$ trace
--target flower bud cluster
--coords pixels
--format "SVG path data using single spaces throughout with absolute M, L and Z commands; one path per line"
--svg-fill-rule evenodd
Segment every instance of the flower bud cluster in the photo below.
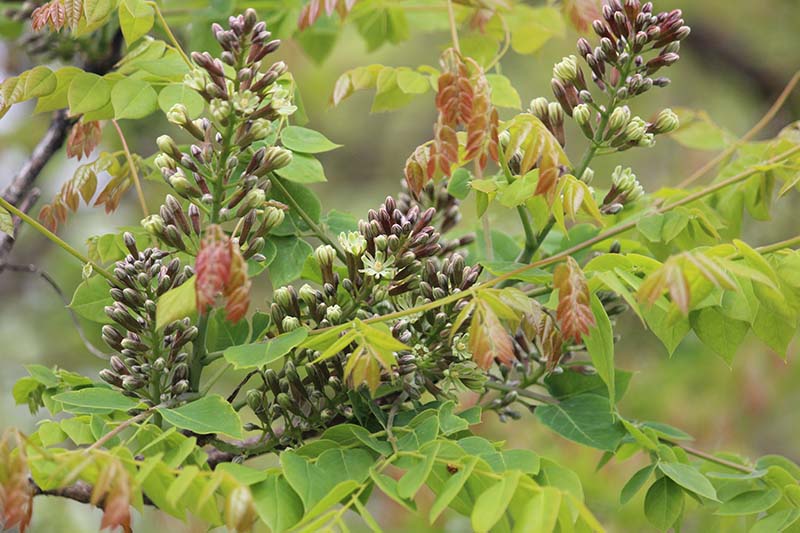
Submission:
M 565 57 L 554 66 L 551 84 L 553 93 L 563 112 L 572 117 L 588 138 L 609 143 L 611 147 L 622 150 L 637 146 L 652 146 L 655 135 L 674 130 L 678 126 L 677 117 L 669 110 L 664 110 L 654 122 L 647 122 L 638 117 L 631 117 L 629 108 L 620 105 L 631 98 L 644 93 L 654 87 L 663 87 L 669 84 L 669 78 L 655 75 L 663 68 L 672 65 L 679 59 L 680 42 L 690 34 L 690 28 L 684 24 L 680 10 L 654 14 L 652 2 L 643 3 L 638 0 L 610 0 L 602 7 L 602 18 L 594 21 L 591 27 L 601 40 L 594 49 L 587 38 L 579 39 L 577 45 L 578 55 Z M 592 82 L 612 100 L 609 110 L 596 104 L 579 59 L 588 67 Z M 532 112 L 544 121 L 549 115 L 543 102 L 538 102 L 536 106 L 532 105 Z M 558 138 L 558 126 L 554 124 L 550 128 Z M 606 129 L 598 131 L 602 124 Z
M 286 65 L 281 61 L 262 69 L 267 56 L 278 48 L 280 41 L 271 39 L 264 22 L 257 21 L 256 12 L 249 8 L 244 15 L 229 18 L 229 30 L 215 23 L 211 30 L 223 51 L 217 59 L 207 52 L 191 54 L 196 67 L 185 79 L 186 86 L 200 94 L 208 103 L 208 116 L 193 120 L 184 104 L 175 104 L 167 114 L 168 120 L 183 130 L 193 141 L 187 146 L 181 146 L 167 134 L 156 139 L 159 150 L 155 163 L 167 184 L 174 190 L 157 214 L 141 222 L 152 234 L 171 247 L 196 254 L 202 231 L 204 214 L 213 224 L 236 220 L 234 235 L 245 259 L 253 257 L 259 260 L 268 233 L 283 222 L 286 206 L 270 199 L 271 173 L 289 164 L 293 154 L 287 149 L 265 143 L 265 139 L 276 134 L 278 120 L 294 112 L 288 88 L 278 80 L 288 71 Z
M 168 290 L 182 285 L 195 274 L 189 266 L 182 267 L 178 258 L 167 261 L 169 253 L 155 248 L 148 248 L 140 252 L 132 235 L 126 232 L 124 241 L 130 253 L 124 260 L 117 262 L 113 272 L 116 282 L 111 284 L 110 294 L 115 302 L 104 309 L 105 313 L 114 323 L 103 327 L 102 334 L 104 341 L 118 353 L 110 358 L 110 367 L 101 371 L 99 376 L 106 382 L 123 390 L 126 395 L 139 398 L 152 406 L 180 395 L 189 389 L 189 374 L 187 344 L 194 340 L 198 331 L 188 318 L 176 320 L 166 325 L 162 331 L 156 330 L 156 300 Z
M 601 212 L 605 214 L 615 214 L 619 212 L 627 205 L 634 203 L 644 195 L 644 191 L 637 178 L 630 168 L 624 168 L 618 165 L 612 173 L 612 186 L 604 199 L 600 208 Z

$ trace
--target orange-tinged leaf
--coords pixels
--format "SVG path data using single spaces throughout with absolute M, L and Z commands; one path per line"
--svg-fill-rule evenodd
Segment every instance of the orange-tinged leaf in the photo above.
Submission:
M 85 122 L 82 120 L 72 126 L 66 145 L 66 152 L 68 157 L 73 157 L 79 160 L 84 157 L 88 157 L 101 141 L 102 133 L 102 129 L 99 121 L 93 121 Z
M 57 32 L 63 27 L 67 16 L 65 7 L 60 0 L 52 0 L 35 9 L 31 14 L 32 30 L 38 31 L 47 26 L 53 31 Z
M 689 283 L 680 264 L 680 256 L 670 257 L 660 268 L 653 272 L 644 280 L 637 293 L 637 298 L 651 307 L 667 290 L 672 301 L 684 314 L 688 314 L 690 306 L 691 298 Z
M 469 349 L 476 364 L 487 371 L 495 360 L 504 365 L 511 366 L 514 360 L 513 339 L 490 306 L 484 302 L 478 301 L 474 310 L 469 330 Z
M 581 342 L 582 336 L 589 333 L 590 328 L 595 325 L 595 319 L 590 307 L 590 293 L 587 281 L 577 262 L 569 256 L 565 263 L 560 264 L 555 270 L 553 280 L 554 286 L 559 292 L 559 298 L 557 310 L 557 317 L 562 333 L 566 339 L 570 339 L 577 343 Z
M 599 4 L 599 0 L 564 0 L 562 6 L 563 12 L 570 21 L 577 31 L 584 33 L 588 31 L 593 21 L 601 18 Z
M 540 168 L 539 179 L 535 194 L 544 196 L 552 203 L 562 171 L 562 167 L 569 167 L 570 163 L 558 140 L 538 118 L 531 114 L 524 113 L 516 116 L 506 124 L 506 130 L 510 133 L 510 138 L 506 153 L 506 157 L 518 151 L 521 153 L 519 175 L 524 175 L 534 168 Z
M 212 225 L 207 228 L 195 261 L 196 280 L 196 291 L 198 311 L 203 314 L 215 304 L 217 298 L 224 290 L 231 276 L 231 267 L 232 259 L 229 239 L 220 226 Z

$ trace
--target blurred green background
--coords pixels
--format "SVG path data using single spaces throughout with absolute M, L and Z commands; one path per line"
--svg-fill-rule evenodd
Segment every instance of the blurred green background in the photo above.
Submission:
M 631 418 L 665 421 L 697 436 L 696 446 L 708 451 L 729 450 L 754 457 L 779 452 L 800 463 L 800 369 L 795 341 L 786 362 L 751 338 L 730 367 L 689 336 L 671 358 L 634 317 L 625 317 L 618 326 L 617 365 L 636 373 L 620 410 Z M 647 117 L 666 106 L 706 109 L 714 120 L 739 136 L 758 120 L 800 63 L 797 34 L 800 23 L 800 3 L 795 0 L 676 0 L 656 2 L 656 9 L 682 8 L 693 33 L 680 50 L 683 60 L 669 70 L 673 83 L 668 89 L 651 92 L 635 104 L 635 111 Z M 337 76 L 347 69 L 371 63 L 412 66 L 436 63 L 445 35 L 413 35 L 407 43 L 368 54 L 360 38 L 347 28 L 323 67 L 311 62 L 294 42 L 288 41 L 278 53 L 298 79 L 311 126 L 345 147 L 322 156 L 329 182 L 316 188 L 326 208 L 344 209 L 359 216 L 399 189 L 404 161 L 413 148 L 431 137 L 435 116 L 432 94 L 423 95 L 399 113 L 369 115 L 372 94 L 357 94 L 334 110 L 327 101 Z M 14 382 L 25 373 L 24 364 L 58 365 L 94 377 L 103 362 L 88 355 L 57 295 L 39 277 L 6 271 L 0 275 L 0 351 L 4 364 L 0 379 L 0 426 L 32 431 L 36 423 L 25 406 L 15 406 L 10 392 Z M 515 447 L 528 447 L 575 469 L 583 480 L 588 503 L 610 531 L 651 531 L 642 514 L 642 494 L 623 507 L 618 504 L 619 491 L 629 476 L 645 463 L 640 456 L 595 470 L 600 454 L 565 441 L 539 425 L 530 415 L 504 426 L 489 414 L 479 432 Z M 608 183 L 611 169 L 620 161 L 633 167 L 647 190 L 676 183 L 714 154 L 689 151 L 664 138 L 654 149 L 632 151 L 599 159 L 594 165 L 599 186 Z M 569 32 L 566 38 L 553 40 L 534 56 L 507 55 L 502 72 L 510 77 L 525 102 L 539 95 L 550 96 L 551 64 L 574 50 L 575 35 Z M 0 123 L 0 188 L 6 184 L 47 127 L 48 116 L 30 116 L 32 105 L 15 107 Z M 79 264 L 26 227 L 10 259 L 17 264 L 33 263 L 50 273 L 69 295 L 80 280 Z M 75 503 L 38 498 L 32 531 L 80 532 L 97 530 L 101 512 Z M 140 217 L 131 191 L 117 214 L 108 217 L 101 210 L 85 208 L 60 232 L 67 241 L 81 247 L 87 237 L 137 222 Z M 773 221 L 749 224 L 746 239 L 757 245 L 796 235 L 798 196 L 790 194 L 778 202 Z M 373 502 L 374 515 L 390 531 L 467 531 L 469 522 L 453 516 L 431 529 L 385 500 Z M 155 150 L 154 136 L 168 127 L 161 117 L 126 129 L 133 150 L 147 156 Z M 38 183 L 47 202 L 77 165 L 61 155 L 50 163 Z M 745 531 L 744 524 L 697 513 L 690 504 L 684 531 Z M 16 42 L 0 42 L 0 74 L 4 78 L 33 65 Z M 149 510 L 133 524 L 138 531 L 203 531 L 201 524 L 182 525 Z M 800 115 L 800 96 L 796 95 L 763 135 L 771 135 Z M 493 227 L 517 233 L 516 218 L 501 210 L 489 211 Z M 145 184 L 152 206 L 162 199 L 165 191 L 155 181 Z M 471 203 L 464 206 L 466 231 L 476 225 Z M 576 159 L 584 147 L 578 139 L 566 149 Z M 116 141 L 107 127 L 105 140 L 111 147 Z M 96 330 L 88 333 L 101 346 Z M 263 297 L 254 302 L 263 308 Z M 264 295 L 268 287 L 256 287 Z

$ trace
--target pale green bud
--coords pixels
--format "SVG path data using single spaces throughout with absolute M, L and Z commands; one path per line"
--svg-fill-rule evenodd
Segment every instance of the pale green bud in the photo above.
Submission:
M 634 143 L 638 143 L 644 136 L 646 132 L 647 125 L 644 120 L 637 116 L 635 117 L 629 122 L 624 131 L 624 136 L 626 141 Z
M 680 124 L 678 116 L 670 109 L 668 108 L 661 111 L 658 115 L 652 127 L 652 133 L 659 134 L 669 133 L 677 129 Z
M 217 121 L 225 123 L 231 113 L 231 104 L 226 100 L 215 98 L 209 104 L 210 115 Z
M 336 324 L 341 320 L 342 316 L 342 311 L 339 305 L 334 304 L 326 309 L 326 319 L 330 321 L 331 323 Z
M 556 126 L 562 124 L 564 119 L 564 111 L 561 105 L 557 102 L 553 102 L 548 104 L 548 112 L 547 114 L 550 124 Z
M 629 123 L 631 116 L 630 109 L 626 106 L 622 106 L 614 109 L 609 119 L 608 127 L 610 135 L 614 135 L 624 129 Z
M 160 151 L 168 155 L 177 160 L 181 159 L 183 155 L 174 140 L 168 135 L 161 135 L 156 139 L 156 143 Z
M 273 301 L 285 309 L 292 309 L 293 300 L 291 292 L 287 287 L 280 287 L 273 292 Z
M 585 168 L 587 169 L 585 170 L 580 178 L 581 181 L 587 184 L 589 184 L 593 181 L 595 173 L 593 169 L 589 168 Z
M 177 103 L 171 107 L 167 114 L 168 121 L 172 123 L 177 125 L 182 126 L 186 125 L 190 120 L 187 109 L 183 104 Z
M 315 258 L 321 266 L 327 266 L 332 265 L 336 257 L 335 249 L 331 246 L 326 244 L 318 247 L 314 252 Z
M 152 235 L 159 235 L 163 232 L 164 226 L 164 221 L 160 215 L 155 214 L 147 217 L 143 219 L 140 223 L 145 230 Z
M 548 102 L 546 98 L 542 97 L 539 97 L 532 100 L 529 107 L 530 107 L 531 113 L 541 120 L 544 120 L 548 115 Z
M 293 316 L 286 316 L 282 321 L 281 325 L 284 332 L 289 332 L 295 330 L 301 326 L 299 319 Z
M 591 119 L 591 111 L 587 104 L 578 104 L 573 110 L 573 117 L 578 125 L 583 126 L 588 124 Z
M 553 70 L 554 77 L 564 83 L 572 83 L 577 77 L 577 59 L 573 54 L 567 57 L 564 57 L 560 62 L 555 64 Z

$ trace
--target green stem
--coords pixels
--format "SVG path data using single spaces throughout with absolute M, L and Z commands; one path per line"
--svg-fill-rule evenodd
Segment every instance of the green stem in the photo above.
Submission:
M 670 204 L 644 211 L 640 215 L 607 230 L 587 240 L 551 256 L 521 267 L 474 286 L 466 290 L 448 295 L 440 299 L 406 309 L 362 320 L 366 323 L 379 323 L 404 317 L 438 308 L 444 305 L 472 296 L 479 291 L 499 284 L 534 269 L 552 265 L 560 262 L 576 253 L 634 228 L 642 219 L 667 212 L 673 209 L 696 201 L 727 187 L 746 180 L 756 173 L 763 172 L 765 167 L 777 164 L 800 151 L 800 144 L 770 159 L 765 162 L 687 196 Z M 311 330 L 308 335 L 318 335 L 330 330 L 335 326 Z
M 195 67 L 180 45 L 163 16 L 161 11 L 157 3 L 151 1 L 145 3 L 152 7 L 160 23 L 176 50 L 187 65 L 189 66 L 190 70 Z
M 559 403 L 557 399 L 522 388 L 517 387 L 498 382 L 488 381 L 484 384 L 486 388 L 503 392 L 515 392 L 520 396 L 541 402 L 547 404 L 555 404 Z
M 12 214 L 16 216 L 68 253 L 83 263 L 89 265 L 96 271 L 104 277 L 116 285 L 119 284 L 118 280 L 110 273 L 101 266 L 79 252 L 63 240 L 35 220 L 0 196 L 0 205 Z
M 305 222 L 319 240 L 333 247 L 337 255 L 342 262 L 346 262 L 346 256 L 340 245 L 328 236 L 326 232 L 317 224 L 299 204 L 279 179 L 273 176 L 272 184 L 277 187 L 287 200 L 291 207 L 296 210 L 299 215 Z
M 673 446 L 676 446 L 682 449 L 689 454 L 709 462 L 717 464 L 743 473 L 750 474 L 754 472 L 755 469 L 720 458 L 708 453 L 683 444 L 678 442 L 662 439 L 662 441 Z
M 193 343 L 193 353 L 190 368 L 190 387 L 191 391 L 199 391 L 200 380 L 204 366 L 206 363 L 205 355 L 206 347 L 206 337 L 208 326 L 209 315 L 206 313 L 200 316 L 198 323 L 198 334 Z

